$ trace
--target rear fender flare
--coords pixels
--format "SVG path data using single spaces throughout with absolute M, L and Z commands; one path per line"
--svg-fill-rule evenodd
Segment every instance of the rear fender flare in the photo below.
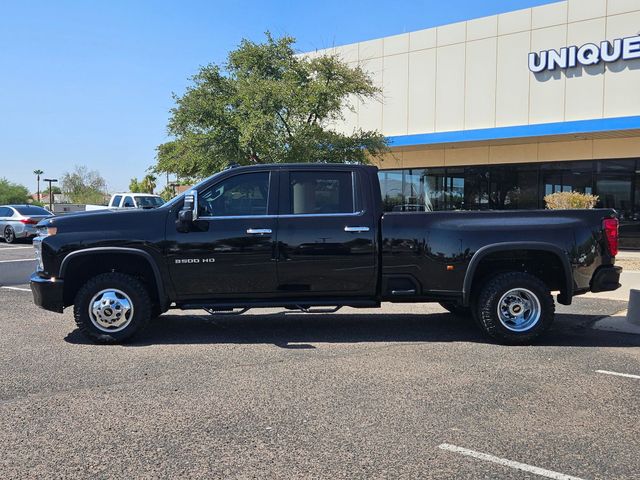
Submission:
M 564 282 L 564 287 L 558 297 L 559 302 L 566 305 L 570 305 L 573 297 L 573 282 L 572 269 L 567 252 L 555 245 L 542 242 L 507 242 L 488 245 L 481 248 L 473 255 L 466 272 L 463 284 L 463 306 L 469 306 L 471 298 L 471 290 L 475 273 L 482 260 L 491 253 L 519 250 L 541 251 L 552 253 L 559 259 L 562 265 L 565 277 Z

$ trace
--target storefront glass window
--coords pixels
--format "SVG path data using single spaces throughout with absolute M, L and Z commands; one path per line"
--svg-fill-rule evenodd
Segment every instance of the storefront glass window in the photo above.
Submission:
M 379 172 L 385 211 L 409 211 L 497 209 L 526 209 L 545 208 L 543 197 L 553 192 L 572 191 L 599 195 L 599 207 L 615 208 L 619 213 L 621 224 L 621 246 L 628 248 L 640 248 L 640 160 L 604 160 L 598 161 L 557 162 L 542 164 L 516 164 L 493 166 L 391 170 Z

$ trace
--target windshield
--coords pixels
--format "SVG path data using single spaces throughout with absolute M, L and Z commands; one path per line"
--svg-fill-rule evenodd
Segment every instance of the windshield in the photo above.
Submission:
M 22 215 L 46 215 L 48 216 L 52 214 L 47 210 L 41 207 L 35 206 L 20 206 L 18 207 L 13 207 Z
M 145 208 L 155 208 L 160 206 L 164 204 L 164 200 L 159 197 L 145 196 L 136 196 L 135 199 L 138 207 Z

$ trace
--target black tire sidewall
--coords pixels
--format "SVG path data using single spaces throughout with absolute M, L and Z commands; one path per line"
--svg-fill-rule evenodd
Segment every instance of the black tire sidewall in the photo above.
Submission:
M 3 233 L 3 237 L 6 243 L 9 244 L 15 243 L 16 239 L 15 232 L 11 226 L 6 226 L 5 230 Z M 11 232 L 11 240 L 7 240 L 7 232 Z
M 97 343 L 120 343 L 130 339 L 146 327 L 151 316 L 151 303 L 149 295 L 143 284 L 133 276 L 117 273 L 104 273 L 92 278 L 78 291 L 74 303 L 74 317 L 77 325 L 81 332 Z M 130 297 L 134 307 L 134 315 L 126 328 L 117 332 L 105 332 L 97 328 L 92 322 L 88 311 L 90 302 L 94 295 L 101 291 L 110 288 L 120 290 Z
M 476 315 L 478 323 L 485 333 L 502 343 L 511 344 L 528 344 L 550 328 L 555 316 L 555 305 L 551 294 L 546 284 L 536 277 L 526 273 L 512 272 L 497 275 L 490 280 L 482 290 L 478 298 L 476 308 Z M 506 292 L 516 288 L 522 288 L 530 291 L 539 299 L 541 310 L 541 317 L 537 324 L 523 332 L 515 332 L 507 328 L 500 322 L 497 311 L 499 301 Z

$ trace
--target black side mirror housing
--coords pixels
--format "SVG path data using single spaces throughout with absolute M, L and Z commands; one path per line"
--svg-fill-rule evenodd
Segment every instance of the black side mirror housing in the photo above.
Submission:
M 190 190 L 185 195 L 184 204 L 182 208 L 178 213 L 178 217 L 176 221 L 176 226 L 177 230 L 184 233 L 189 231 L 192 224 L 197 220 L 198 216 L 197 205 L 198 207 L 197 190 Z

